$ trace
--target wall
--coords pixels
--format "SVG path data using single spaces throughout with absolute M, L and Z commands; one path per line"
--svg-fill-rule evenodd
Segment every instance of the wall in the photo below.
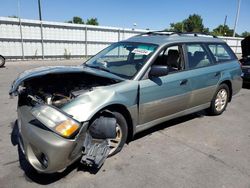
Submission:
M 110 27 L 94 26 L 64 23 L 43 21 L 42 23 L 43 29 L 41 33 L 41 22 L 36 20 L 29 20 L 21 19 L 21 26 L 18 18 L 12 18 L 0 17 L 0 54 L 9 59 L 16 59 L 43 58 L 41 57 L 50 58 L 77 58 L 86 56 L 90 56 L 95 54 L 112 43 L 115 42 L 126 39 L 133 36 L 148 31 L 146 30 L 138 30 Z M 243 38 L 223 37 L 219 37 L 227 42 L 239 57 L 241 53 L 240 42 Z M 41 40 L 41 36 L 43 36 L 43 40 Z

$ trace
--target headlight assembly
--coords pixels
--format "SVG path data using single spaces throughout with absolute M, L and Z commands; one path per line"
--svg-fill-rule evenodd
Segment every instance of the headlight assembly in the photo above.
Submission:
M 42 105 L 43 106 L 34 107 L 31 111 L 32 115 L 42 123 L 50 129 L 57 133 L 58 134 L 66 138 L 68 138 L 72 136 L 80 128 L 80 124 L 76 121 L 50 106 Z

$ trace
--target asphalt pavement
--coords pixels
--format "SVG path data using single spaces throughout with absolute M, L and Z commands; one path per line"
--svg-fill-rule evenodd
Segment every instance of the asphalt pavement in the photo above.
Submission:
M 77 164 L 70 166 L 67 170 L 62 173 L 49 175 L 39 174 L 32 171 L 24 171 L 20 166 L 19 157 L 16 144 L 13 140 L 13 127 L 17 118 L 16 111 L 17 98 L 10 99 L 8 93 L 12 81 L 16 78 L 18 74 L 25 70 L 41 66 L 54 65 L 72 65 L 81 64 L 82 60 L 60 60 L 56 61 L 23 61 L 7 62 L 5 67 L 0 69 L 0 182 L 0 188 L 7 187 L 22 187 L 26 188 L 33 187 L 61 187 L 111 188 L 158 187 L 178 187 L 226 188 L 230 187 L 235 188 L 250 188 L 250 88 L 243 88 L 232 100 L 223 114 L 219 116 L 208 116 L 203 111 L 166 122 L 139 134 L 116 155 L 107 159 L 105 163 L 98 172 L 87 169 Z

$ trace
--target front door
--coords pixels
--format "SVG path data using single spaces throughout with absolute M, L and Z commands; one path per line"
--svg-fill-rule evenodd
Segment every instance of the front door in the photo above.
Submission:
M 139 117 L 139 124 L 141 125 L 164 117 L 184 110 L 187 108 L 188 103 L 190 96 L 190 75 L 185 72 L 185 65 L 183 56 L 182 47 L 178 45 L 174 46 L 171 46 L 163 50 L 153 64 L 154 65 L 167 65 L 170 71 L 168 75 L 160 77 L 148 78 L 140 81 L 140 94 Z

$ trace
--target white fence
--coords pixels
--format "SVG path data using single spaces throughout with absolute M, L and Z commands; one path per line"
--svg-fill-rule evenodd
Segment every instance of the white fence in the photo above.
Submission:
M 76 58 L 93 55 L 112 43 L 115 42 L 126 39 L 133 36 L 148 31 L 146 30 L 136 30 L 120 28 L 95 26 L 84 25 L 65 23 L 30 20 L 21 19 L 21 28 L 20 25 L 19 19 L 13 18 L 0 17 L 0 54 L 9 59 L 45 58 Z M 240 42 L 243 38 L 224 37 L 220 37 L 226 41 L 236 54 L 240 56 L 241 53 Z

